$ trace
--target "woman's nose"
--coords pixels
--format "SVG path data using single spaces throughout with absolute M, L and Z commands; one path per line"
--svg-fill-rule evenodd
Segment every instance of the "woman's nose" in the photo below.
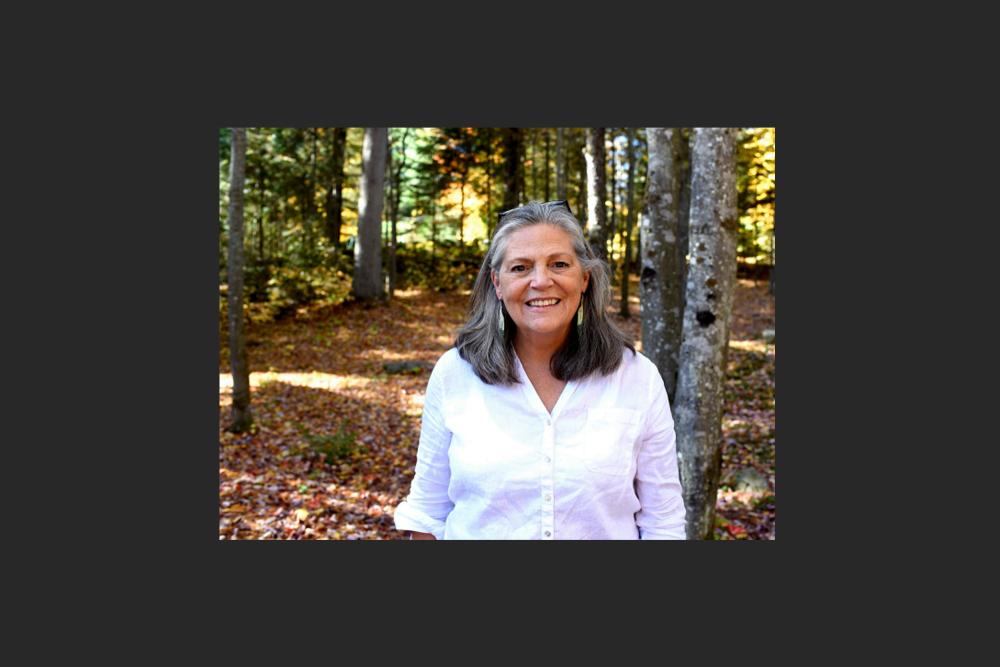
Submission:
M 537 266 L 532 275 L 531 287 L 534 288 L 539 289 L 547 287 L 552 284 L 552 281 L 546 266 Z

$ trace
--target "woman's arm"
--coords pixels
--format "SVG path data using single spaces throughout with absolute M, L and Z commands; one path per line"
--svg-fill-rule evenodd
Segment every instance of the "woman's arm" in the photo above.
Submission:
M 408 531 L 409 539 L 414 540 L 435 540 L 437 539 L 433 534 L 424 532 L 412 531 Z
M 408 496 L 395 510 L 395 526 L 397 530 L 412 531 L 413 539 L 433 539 L 443 537 L 446 519 L 454 506 L 447 494 L 450 478 L 450 466 L 448 454 L 452 434 L 445 425 L 444 412 L 445 394 L 443 384 L 444 366 L 440 359 L 428 381 L 421 421 L 421 428 L 414 475 Z
M 636 471 L 635 489 L 642 508 L 634 516 L 641 539 L 686 539 L 685 520 L 686 515 L 679 475 L 674 424 L 670 411 L 668 398 L 661 379 L 656 375 L 654 393 L 649 415 L 642 436 Z

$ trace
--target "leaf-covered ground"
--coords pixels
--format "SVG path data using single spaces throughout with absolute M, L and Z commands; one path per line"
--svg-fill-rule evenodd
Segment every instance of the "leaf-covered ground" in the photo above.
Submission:
M 388 374 L 383 363 L 420 360 L 431 366 L 452 343 L 466 311 L 468 293 L 412 290 L 400 292 L 391 304 L 368 307 L 356 303 L 302 310 L 281 321 L 247 326 L 254 429 L 250 434 L 233 434 L 223 429 L 229 420 L 232 393 L 225 336 L 221 334 L 219 423 L 220 539 L 398 539 L 401 535 L 393 529 L 393 511 L 408 491 L 413 472 L 427 369 Z M 761 340 L 761 330 L 774 327 L 774 303 L 763 283 L 740 280 L 736 297 L 728 363 L 722 481 L 717 506 L 716 539 L 774 539 L 774 344 Z M 740 487 L 734 473 L 749 467 L 761 473 L 768 489 Z M 639 303 L 633 295 L 630 321 L 612 315 L 618 324 L 640 342 Z M 638 283 L 632 282 L 631 295 L 638 294 Z

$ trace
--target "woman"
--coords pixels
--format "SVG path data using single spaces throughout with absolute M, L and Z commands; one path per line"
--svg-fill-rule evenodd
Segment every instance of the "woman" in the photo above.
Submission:
M 428 381 L 414 476 L 408 497 L 395 510 L 395 526 L 419 539 L 685 539 L 685 514 L 678 474 L 673 423 L 663 383 L 655 365 L 636 351 L 627 339 L 605 316 L 610 290 L 606 265 L 594 255 L 566 201 L 528 204 L 502 214 L 473 289 L 471 312 L 453 347 L 439 359 Z

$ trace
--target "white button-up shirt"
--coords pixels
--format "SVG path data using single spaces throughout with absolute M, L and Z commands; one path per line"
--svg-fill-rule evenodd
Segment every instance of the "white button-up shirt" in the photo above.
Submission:
M 408 496 L 395 510 L 395 528 L 431 533 L 438 539 L 685 539 L 685 512 L 679 479 L 673 422 L 664 385 L 655 365 L 646 356 L 625 349 L 620 367 L 611 375 L 567 382 L 550 415 L 517 359 L 520 384 L 504 386 L 483 383 L 454 347 L 440 357 L 428 381 L 414 478 Z

